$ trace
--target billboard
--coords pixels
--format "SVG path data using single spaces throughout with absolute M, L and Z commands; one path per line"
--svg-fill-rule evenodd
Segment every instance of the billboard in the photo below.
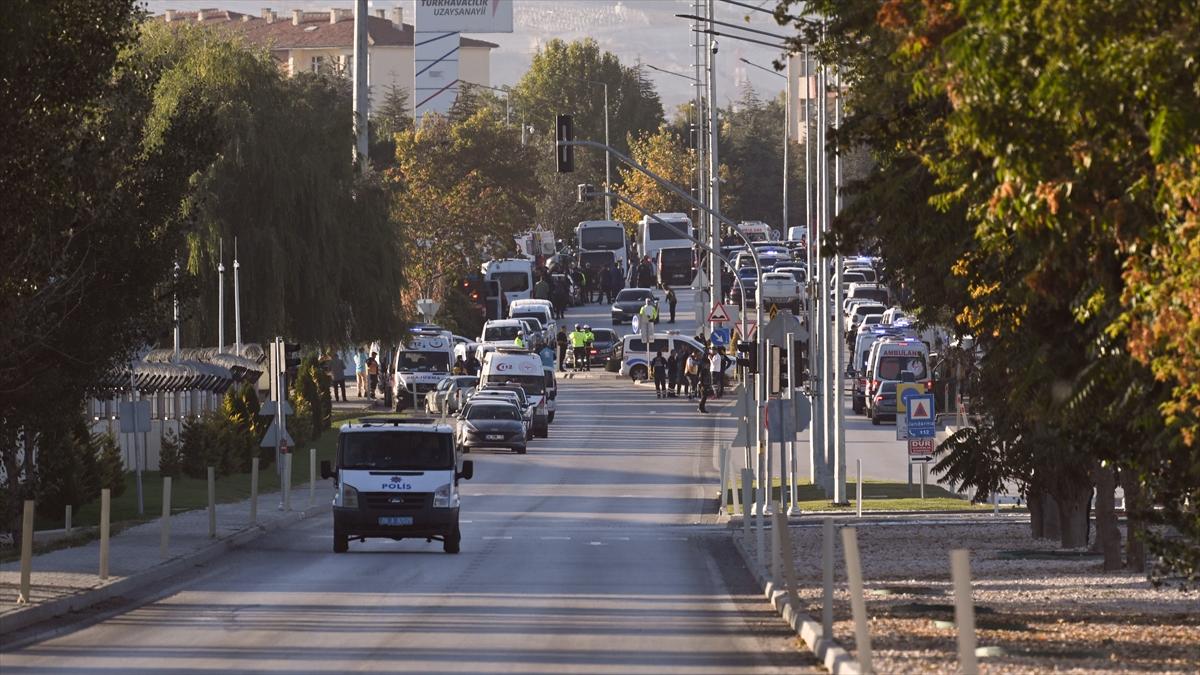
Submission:
M 513 33 L 513 0 L 416 0 L 416 28 L 420 31 L 442 31 L 476 33 Z

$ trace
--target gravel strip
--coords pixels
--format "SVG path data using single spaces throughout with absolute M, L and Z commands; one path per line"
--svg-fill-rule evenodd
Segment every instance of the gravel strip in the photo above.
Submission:
M 1200 591 L 1152 587 L 1141 574 L 1103 572 L 1100 557 L 1083 551 L 1060 551 L 1054 542 L 1031 539 L 1028 524 L 931 524 L 878 527 L 861 523 L 857 527 L 865 581 L 875 669 L 878 673 L 957 673 L 957 649 L 948 553 L 954 548 L 970 549 L 978 645 L 1002 647 L 1007 654 L 980 660 L 980 673 L 1144 673 L 1200 673 Z M 791 528 L 796 572 L 807 613 L 819 620 L 821 595 L 821 528 Z M 835 539 L 835 638 L 854 655 L 855 643 L 839 535 Z

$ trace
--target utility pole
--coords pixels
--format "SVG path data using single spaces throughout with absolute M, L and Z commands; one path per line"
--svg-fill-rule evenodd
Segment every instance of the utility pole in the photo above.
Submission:
M 242 341 L 241 324 L 240 301 L 240 289 L 239 276 L 240 264 L 238 258 L 238 252 L 237 239 L 235 235 L 234 246 L 233 271 L 235 324 L 235 355 L 242 356 Z
M 720 212 L 719 191 L 719 130 L 718 107 L 716 84 L 716 62 L 719 43 L 714 39 L 710 42 L 708 78 L 709 165 L 710 199 L 707 207 L 713 212 Z M 719 261 L 714 253 L 710 252 L 708 258 L 708 269 L 710 293 L 710 304 L 715 305 L 723 300 L 721 270 Z M 709 235 L 707 240 L 712 250 L 720 250 L 720 221 L 710 215 L 709 220 Z M 714 15 L 714 0 L 709 0 L 707 16 L 711 19 Z M 710 323 L 708 326 L 709 336 L 717 325 Z
M 353 106 L 354 128 L 356 136 L 355 159 L 363 173 L 367 172 L 369 155 L 368 116 L 369 103 L 368 62 L 368 0 L 355 0 L 353 62 L 354 73 Z
M 225 318 L 224 274 L 225 270 L 223 262 L 223 239 L 219 243 L 218 281 L 219 279 L 218 297 L 218 320 L 219 334 L 217 344 L 217 353 L 223 353 L 224 340 Z
M 834 372 L 836 389 L 834 399 L 834 427 L 835 431 L 834 446 L 835 455 L 834 470 L 834 496 L 833 501 L 837 504 L 848 504 L 846 489 L 846 464 L 844 354 L 844 325 L 842 307 L 844 296 L 842 281 L 842 257 L 839 251 L 835 256 L 835 275 L 834 280 L 836 292 L 835 315 L 836 327 L 834 333 Z M 841 203 L 842 174 L 839 137 L 834 154 L 834 217 L 840 213 Z M 834 103 L 835 107 L 834 124 L 835 131 L 840 129 L 841 119 L 841 93 L 840 64 L 834 64 Z
M 181 341 L 180 308 L 177 287 L 180 267 L 179 263 L 175 261 L 174 265 L 173 278 L 176 288 L 173 294 L 173 362 L 178 362 L 180 359 Z
M 707 204 L 707 197 L 705 169 L 705 153 L 706 141 L 704 119 L 704 76 L 706 53 L 702 39 L 701 27 L 699 21 L 693 21 L 692 45 L 694 49 L 694 76 L 693 80 L 694 98 L 693 120 L 694 130 L 696 197 L 702 204 Z M 703 232 L 699 238 L 702 242 L 707 239 L 707 229 L 699 226 L 705 222 L 706 214 L 697 208 L 695 222 L 698 233 Z M 693 0 L 693 11 L 695 16 L 700 16 L 704 6 L 703 0 Z
M 791 114 L 792 60 L 792 55 L 788 53 L 786 62 L 785 109 L 783 140 L 783 165 L 782 188 L 782 218 L 781 228 L 784 239 L 788 238 L 789 220 L 788 186 L 789 180 L 789 159 Z

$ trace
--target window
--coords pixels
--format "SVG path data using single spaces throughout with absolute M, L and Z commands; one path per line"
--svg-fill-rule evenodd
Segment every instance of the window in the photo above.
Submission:
M 580 230 L 580 248 L 586 250 L 619 250 L 625 248 L 625 234 L 623 228 L 613 227 L 588 227 Z
M 652 340 L 649 351 L 654 354 L 659 351 L 668 352 L 670 347 L 668 340 L 664 338 Z M 645 343 L 639 338 L 630 339 L 628 349 L 631 353 L 638 354 L 643 354 L 647 351 Z
M 656 221 L 648 223 L 648 229 L 647 233 L 648 239 L 652 241 L 659 240 L 670 240 L 687 239 L 689 234 L 691 234 L 691 228 L 687 222 L 681 221 L 672 221 L 668 220 L 663 223 Z
M 320 73 L 324 65 L 324 60 L 325 60 L 323 56 L 314 56 L 311 60 L 311 72 L 316 73 Z
M 451 437 L 447 434 L 411 431 L 393 432 L 359 432 L 341 434 L 340 439 L 341 468 L 410 470 L 447 469 L 454 466 L 454 454 Z

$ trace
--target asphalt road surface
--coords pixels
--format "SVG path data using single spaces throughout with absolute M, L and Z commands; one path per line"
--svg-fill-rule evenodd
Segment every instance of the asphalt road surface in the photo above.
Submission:
M 727 532 L 711 523 L 716 481 L 712 459 L 715 418 L 703 418 L 685 401 L 656 401 L 651 390 L 608 375 L 562 380 L 557 415 L 548 439 L 534 442 L 527 456 L 475 452 L 475 479 L 464 483 L 462 554 L 444 555 L 438 542 L 373 540 L 352 543 L 348 554 L 331 553 L 331 516 L 322 516 L 267 536 L 197 571 L 195 576 L 91 625 L 67 628 L 63 635 L 0 656 L 3 672 L 178 672 L 303 671 L 583 673 L 727 673 L 818 672 L 779 618 L 771 612 L 730 547 Z M 568 320 L 608 326 L 606 306 L 569 312 Z

